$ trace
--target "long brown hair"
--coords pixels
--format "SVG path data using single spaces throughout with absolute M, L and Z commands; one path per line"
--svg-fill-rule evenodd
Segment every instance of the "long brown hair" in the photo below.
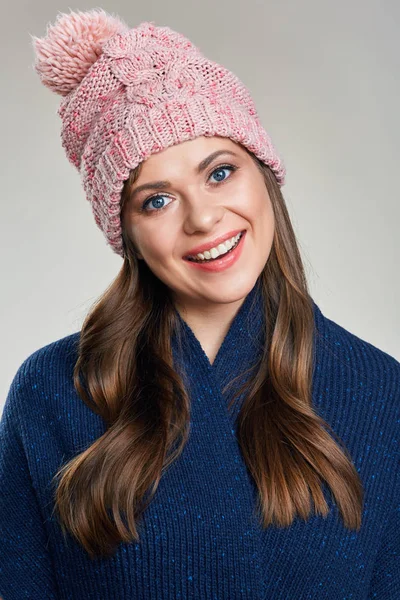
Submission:
M 150 270 L 144 260 L 138 260 L 133 243 L 123 229 L 124 262 L 118 275 L 90 310 L 81 328 L 77 359 L 73 374 L 76 391 L 90 408 L 102 417 L 107 425 L 106 432 L 88 448 L 61 467 L 56 474 L 55 506 L 64 536 L 68 529 L 92 558 L 113 554 L 119 542 L 139 541 L 137 523 L 156 491 L 163 472 L 180 455 L 187 440 L 190 415 L 190 401 L 183 375 L 173 369 L 171 335 L 177 325 L 177 318 L 168 288 Z M 283 527 L 289 526 L 296 515 L 308 519 L 313 499 L 315 513 L 325 516 L 330 512 L 321 486 L 325 481 L 333 494 L 345 526 L 350 529 L 360 530 L 363 496 L 362 484 L 348 452 L 331 428 L 314 410 L 312 404 L 313 342 L 314 320 L 312 300 L 309 294 L 303 264 L 283 196 L 272 171 L 254 155 L 250 154 L 264 177 L 275 215 L 275 233 L 270 255 L 260 276 L 267 327 L 266 340 L 257 373 L 238 389 L 231 403 L 245 391 L 245 397 L 237 420 L 237 435 L 243 457 L 258 489 L 257 509 L 264 529 L 271 524 Z M 140 173 L 140 164 L 125 183 L 121 197 L 122 212 L 130 190 Z

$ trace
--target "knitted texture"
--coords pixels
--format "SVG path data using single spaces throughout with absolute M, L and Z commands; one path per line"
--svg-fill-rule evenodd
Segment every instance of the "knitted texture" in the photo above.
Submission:
M 101 229 L 114 252 L 123 257 L 120 210 L 121 191 L 130 171 L 151 155 L 173 145 L 202 136 L 218 136 L 227 137 L 243 145 L 272 169 L 280 186 L 284 184 L 286 170 L 258 116 L 256 108 L 248 90 L 236 75 L 217 63 L 207 59 L 195 45 L 184 36 L 167 27 L 160 27 L 151 22 L 144 22 L 131 30 L 120 18 L 109 15 L 101 9 L 59 15 L 54 25 L 48 27 L 45 38 L 32 37 L 36 58 L 34 66 L 43 84 L 63 97 L 58 113 L 62 121 L 61 139 L 68 158 L 80 173 L 87 200 L 90 202 L 97 226 Z
M 235 317 L 212 365 L 191 328 L 183 321 L 182 349 L 173 337 L 174 362 L 188 373 L 191 406 L 190 436 L 180 457 L 164 472 L 155 495 L 139 523 L 140 543 L 119 544 L 114 556 L 92 561 L 71 536 L 64 541 L 60 527 L 53 514 L 52 478 L 60 466 L 92 445 L 106 430 L 105 424 L 78 396 L 73 386 L 73 370 L 77 357 L 78 332 L 54 342 L 32 353 L 21 365 L 12 381 L 0 424 L 0 595 L 6 600 L 123 600 L 394 600 L 400 598 L 400 488 L 399 481 L 400 365 L 395 359 L 326 318 L 315 304 L 316 347 L 312 394 L 315 411 L 327 421 L 346 446 L 366 491 L 360 531 L 345 529 L 336 505 L 326 487 L 324 491 L 330 511 L 326 518 L 313 515 L 306 521 L 296 517 L 291 527 L 262 529 L 254 514 L 257 491 L 240 452 L 235 423 L 240 401 L 231 413 L 227 407 L 235 390 L 222 392 L 227 383 L 258 360 L 263 347 L 261 304 L 252 290 Z

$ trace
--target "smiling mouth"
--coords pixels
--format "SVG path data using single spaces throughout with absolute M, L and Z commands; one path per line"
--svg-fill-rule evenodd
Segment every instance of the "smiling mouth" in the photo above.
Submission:
M 232 248 L 230 249 L 226 252 L 222 254 L 220 254 L 216 257 L 207 259 L 208 258 L 205 258 L 204 259 L 189 257 L 183 259 L 186 260 L 190 262 L 202 263 L 206 263 L 215 261 L 226 256 L 235 250 L 238 245 L 240 242 L 244 234 L 244 231 L 242 231 L 239 238 Z

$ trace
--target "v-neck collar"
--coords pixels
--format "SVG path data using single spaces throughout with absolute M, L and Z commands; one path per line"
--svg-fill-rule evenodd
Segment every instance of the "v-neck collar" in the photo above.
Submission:
M 227 404 L 237 388 L 249 378 L 252 372 L 248 373 L 245 378 L 240 378 L 235 386 L 223 394 L 223 389 L 231 380 L 251 367 L 255 367 L 261 355 L 265 338 L 263 325 L 265 320 L 260 280 L 258 279 L 256 283 L 245 299 L 234 318 L 212 364 L 191 328 L 176 310 L 179 324 L 178 331 L 173 333 L 172 344 L 175 360 L 183 366 L 184 370 L 196 375 L 206 381 L 212 381 L 223 397 Z M 236 403 L 239 408 L 240 396 Z

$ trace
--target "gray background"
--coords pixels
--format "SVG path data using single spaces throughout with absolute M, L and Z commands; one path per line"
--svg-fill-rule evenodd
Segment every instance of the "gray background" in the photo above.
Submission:
M 208 57 L 232 70 L 250 88 L 262 121 L 287 166 L 287 182 L 283 190 L 301 250 L 313 298 L 327 317 L 400 360 L 399 309 L 399 222 L 400 128 L 399 107 L 400 5 L 397 0 L 341 0 L 217 1 L 189 2 L 185 0 L 130 2 L 119 1 L 101 3 L 105 11 L 119 15 L 131 28 L 146 20 L 178 30 L 194 42 Z M 0 411 L 15 372 L 24 359 L 38 348 L 80 329 L 84 316 L 121 267 L 123 260 L 112 252 L 95 223 L 77 172 L 68 162 L 60 142 L 60 121 L 56 112 L 61 98 L 43 86 L 33 69 L 33 51 L 29 34 L 44 37 L 47 23 L 54 23 L 58 12 L 96 8 L 98 4 L 82 3 L 78 6 L 41 0 L 6 3 L 1 24 L 2 65 L 1 226 L 1 312 Z

